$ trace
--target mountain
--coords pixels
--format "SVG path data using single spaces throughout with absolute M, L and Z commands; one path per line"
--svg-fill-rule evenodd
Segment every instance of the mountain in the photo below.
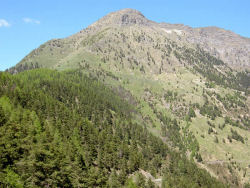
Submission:
M 133 120 L 141 122 L 151 134 L 162 140 L 172 150 L 177 151 L 183 156 L 196 163 L 199 168 L 205 169 L 215 178 L 234 187 L 241 187 L 249 182 L 250 174 L 249 166 L 250 156 L 249 143 L 250 133 L 249 108 L 250 100 L 249 93 L 250 39 L 242 37 L 232 32 L 215 27 L 195 28 L 179 24 L 157 23 L 149 20 L 139 11 L 131 9 L 125 9 L 108 14 L 88 27 L 73 35 L 63 39 L 52 39 L 31 52 L 19 63 L 14 67 L 10 68 L 8 72 L 18 75 L 25 70 L 40 68 L 54 69 L 59 71 L 72 70 L 77 70 L 91 79 L 97 80 L 115 92 L 135 108 Z M 160 172 L 156 176 L 160 177 Z
M 95 52 L 100 45 L 107 45 L 109 40 L 118 40 L 123 43 L 127 44 L 131 43 L 137 47 L 147 49 L 144 45 L 153 46 L 159 44 L 165 51 L 166 49 L 165 44 L 173 43 L 179 46 L 186 46 L 193 49 L 200 47 L 211 55 L 222 60 L 228 65 L 233 68 L 240 69 L 245 69 L 249 70 L 250 55 L 250 39 L 242 37 L 230 31 L 228 31 L 216 27 L 194 28 L 179 24 L 156 23 L 145 18 L 139 11 L 131 9 L 123 9 L 123 10 L 109 14 L 78 33 L 64 39 L 57 39 L 49 41 L 34 51 L 22 60 L 20 64 L 30 63 L 31 62 L 40 64 L 47 67 L 56 66 L 59 59 L 61 64 L 64 64 L 63 59 L 67 57 L 70 53 L 72 55 L 80 51 Z M 49 61 L 51 65 L 45 64 L 45 60 Z M 57 57 L 56 62 L 52 57 Z M 106 55 L 102 51 L 102 55 Z

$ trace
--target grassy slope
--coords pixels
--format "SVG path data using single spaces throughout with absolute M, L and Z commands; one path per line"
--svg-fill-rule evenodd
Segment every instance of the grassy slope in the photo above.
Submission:
M 181 70 L 177 73 L 157 75 L 151 79 L 142 74 L 129 74 L 117 73 L 113 70 L 107 69 L 118 76 L 121 80 L 125 80 L 128 82 L 116 82 L 113 80 L 107 80 L 108 83 L 112 85 L 121 85 L 128 90 L 138 99 L 139 103 L 138 107 L 144 116 L 145 117 L 151 117 L 152 121 L 155 126 L 149 129 L 156 135 L 160 136 L 160 129 L 161 123 L 154 113 L 152 109 L 149 105 L 150 101 L 143 99 L 145 88 L 149 89 L 155 97 L 150 98 L 156 106 L 158 110 L 161 109 L 167 116 L 176 117 L 170 109 L 166 108 L 162 102 L 161 98 L 157 97 L 164 94 L 164 91 L 169 90 L 175 90 L 181 98 L 185 100 L 184 103 L 189 104 L 195 103 L 204 104 L 204 100 L 202 96 L 202 90 L 205 86 L 204 82 L 200 81 L 199 77 L 186 70 Z M 227 124 L 223 130 L 219 129 L 218 125 L 224 123 L 224 118 L 218 118 L 214 121 L 207 117 L 200 115 L 196 118 L 194 118 L 189 129 L 193 132 L 200 145 L 200 151 L 204 161 L 205 166 L 208 166 L 210 171 L 215 171 L 214 169 L 217 164 L 210 163 L 208 162 L 218 160 L 223 162 L 226 168 L 229 163 L 235 161 L 241 169 L 236 171 L 236 173 L 243 177 L 244 169 L 247 169 L 246 176 L 241 180 L 246 183 L 250 177 L 250 173 L 247 167 L 249 165 L 250 157 L 249 143 L 247 140 L 244 145 L 241 142 L 233 140 L 231 144 L 227 139 L 227 136 L 230 135 L 230 129 L 232 128 L 245 138 L 250 138 L 250 132 Z M 209 126 L 207 124 L 208 120 L 216 125 L 215 131 L 216 130 L 219 143 L 214 143 L 215 136 L 212 134 L 208 135 L 207 131 Z M 223 88 L 217 86 L 217 90 L 222 93 L 232 93 L 232 90 Z M 223 137 L 226 141 L 226 144 L 222 142 Z M 193 88 L 195 87 L 199 89 L 195 91 Z M 205 138 L 200 137 L 204 133 Z M 234 159 L 230 159 L 232 155 Z M 214 176 L 220 177 L 218 174 Z M 227 169 L 226 173 L 228 173 Z

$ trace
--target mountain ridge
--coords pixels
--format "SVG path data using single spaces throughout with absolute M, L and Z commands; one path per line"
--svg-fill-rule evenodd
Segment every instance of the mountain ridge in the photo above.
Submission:
M 226 63 L 232 68 L 239 70 L 250 70 L 250 39 L 241 36 L 230 31 L 225 30 L 221 28 L 215 27 L 208 27 L 194 28 L 181 24 L 157 23 L 147 19 L 142 13 L 136 10 L 132 9 L 122 9 L 122 10 L 110 13 L 79 32 L 70 36 L 70 37 L 63 39 L 53 39 L 50 41 L 70 40 L 71 38 L 76 45 L 70 46 L 74 48 L 74 47 L 78 48 L 77 45 L 82 40 L 87 37 L 91 37 L 96 33 L 107 30 L 111 28 L 118 30 L 122 28 L 132 29 L 137 27 L 139 30 L 143 28 L 151 33 L 156 32 L 165 37 L 178 43 L 190 46 L 190 45 L 194 48 L 198 45 L 203 49 L 213 56 L 222 60 Z M 131 36 L 131 32 L 129 33 L 124 33 L 128 36 Z M 24 58 L 21 63 L 25 61 Z

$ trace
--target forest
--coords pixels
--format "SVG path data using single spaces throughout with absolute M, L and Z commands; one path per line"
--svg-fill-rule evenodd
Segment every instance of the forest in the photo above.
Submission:
M 148 130 L 146 126 L 137 122 L 135 116 L 138 112 L 112 89 L 95 80 L 85 76 L 80 70 L 58 72 L 54 70 L 42 69 L 35 69 L 12 75 L 5 72 L 0 72 L 0 187 L 158 187 L 156 183 L 141 174 L 142 170 L 148 172 L 155 178 L 162 178 L 161 187 L 227 187 L 214 178 L 205 170 L 198 168 L 194 161 L 189 159 L 183 154 L 168 147 L 161 138 L 155 136 Z M 233 139 L 238 139 L 237 135 L 233 132 Z

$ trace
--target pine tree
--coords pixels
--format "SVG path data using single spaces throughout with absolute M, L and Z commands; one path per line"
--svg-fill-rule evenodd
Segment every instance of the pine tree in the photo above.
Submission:
M 1 105 L 0 106 L 0 126 L 2 126 L 6 123 L 7 119 L 4 111 Z
M 136 185 L 141 188 L 144 188 L 146 185 L 146 183 L 144 175 L 143 175 L 140 173 L 138 173 L 137 180 L 136 181 Z
M 151 179 L 150 177 L 149 180 L 148 179 L 146 187 L 149 188 L 155 188 L 155 185 Z

